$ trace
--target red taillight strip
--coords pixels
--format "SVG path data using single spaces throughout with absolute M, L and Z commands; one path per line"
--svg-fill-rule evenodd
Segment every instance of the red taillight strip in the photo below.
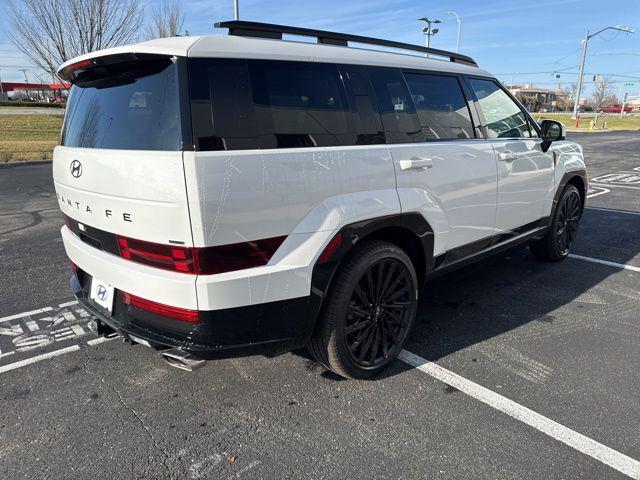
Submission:
M 135 296 L 126 292 L 121 292 L 125 304 L 131 307 L 139 309 L 165 317 L 174 319 L 190 323 L 198 323 L 200 319 L 198 310 L 185 309 L 166 305 Z
M 267 264 L 273 255 L 287 237 L 281 236 L 245 242 L 196 249 L 197 267 L 199 274 L 215 274 L 261 266 Z
M 266 265 L 286 238 L 286 236 L 274 237 L 246 242 L 201 248 L 180 247 L 143 241 L 117 235 L 118 254 L 123 258 L 150 266 L 184 273 L 210 275 Z
M 193 255 L 193 249 L 186 247 L 179 247 L 142 241 L 121 236 L 117 236 L 117 240 L 120 256 L 129 260 L 155 267 L 186 273 L 197 273 L 195 262 Z

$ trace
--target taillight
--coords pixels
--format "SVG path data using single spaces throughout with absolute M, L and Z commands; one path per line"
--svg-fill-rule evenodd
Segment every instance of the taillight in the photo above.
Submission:
M 117 240 L 120 256 L 138 263 L 160 268 L 186 273 L 197 273 L 192 248 L 159 244 L 137 240 L 121 236 L 117 236 Z
M 125 292 L 121 292 L 125 305 L 165 317 L 191 323 L 197 323 L 200 319 L 198 310 L 185 309 L 177 307 L 174 307 L 151 301 Z
M 117 243 L 120 256 L 132 261 L 150 266 L 184 273 L 209 275 L 266 265 L 287 236 L 276 237 L 246 242 L 201 248 L 181 247 L 154 243 L 133 239 L 127 237 L 117 236 Z
M 245 269 L 265 265 L 267 264 L 275 252 L 286 238 L 282 236 L 246 242 L 210 247 L 200 248 L 196 249 L 198 273 L 203 274 L 216 274 L 225 272 Z

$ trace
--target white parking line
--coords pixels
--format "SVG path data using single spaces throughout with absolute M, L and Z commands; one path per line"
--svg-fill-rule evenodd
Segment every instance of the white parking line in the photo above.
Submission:
M 58 306 L 59 308 L 63 308 L 74 305 L 78 304 L 78 301 L 76 300 L 72 300 L 74 301 L 71 301 L 59 304 Z
M 634 479 L 640 479 L 640 462 L 556 422 L 532 410 L 423 358 L 410 352 L 403 350 L 400 354 L 399 359 L 417 369 L 495 409 L 573 448 L 578 451 L 595 459 Z
M 597 183 L 593 181 L 589 182 L 595 186 L 602 187 L 623 188 L 631 189 L 636 190 L 640 190 L 640 187 L 636 186 L 622 185 L 606 183 Z
M 79 350 L 80 346 L 77 344 L 71 346 L 32 357 L 13 363 L 2 366 L 0 366 L 0 373 L 3 373 L 50 358 L 51 358 L 68 353 Z
M 627 210 L 622 210 L 612 209 L 600 207 L 585 206 L 585 209 L 595 210 L 600 211 L 604 211 L 614 213 L 626 214 L 631 215 L 636 215 L 636 216 L 640 215 L 640 212 L 629 211 Z
M 0 323 L 9 321 L 29 316 L 50 311 L 54 309 L 49 306 L 38 309 L 26 312 L 24 312 L 0 318 Z
M 636 272 L 640 272 L 640 267 L 637 267 L 629 265 L 617 263 L 585 256 L 577 255 L 573 254 L 569 254 L 569 258 L 577 259 L 594 263 L 601 264 L 617 268 L 622 269 L 628 270 Z
M 86 341 L 87 345 L 93 346 L 101 344 L 114 339 L 118 337 L 115 336 L 111 337 L 100 337 Z
M 587 199 L 591 198 L 608 193 L 610 193 L 610 190 L 603 187 L 594 187 L 592 188 L 597 188 L 601 190 L 601 191 L 588 194 L 586 197 Z

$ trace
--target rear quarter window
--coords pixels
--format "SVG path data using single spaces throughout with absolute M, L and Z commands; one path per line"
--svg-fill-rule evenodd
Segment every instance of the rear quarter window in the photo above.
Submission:
M 171 59 L 162 59 L 100 68 L 76 80 L 71 90 L 62 135 L 62 145 L 72 147 L 115 149 L 176 151 L 181 149 L 182 145 L 177 67 Z
M 338 146 L 357 144 L 352 113 L 349 108 L 341 78 L 336 65 L 305 62 L 208 59 L 190 59 L 189 67 L 192 125 L 197 150 L 224 150 Z

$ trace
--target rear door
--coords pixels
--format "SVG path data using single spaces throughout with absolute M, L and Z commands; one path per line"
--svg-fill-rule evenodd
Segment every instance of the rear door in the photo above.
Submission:
M 469 82 L 477 98 L 477 104 L 489 142 L 495 149 L 498 173 L 498 192 L 496 226 L 498 233 L 513 231 L 519 233 L 535 227 L 535 223 L 543 216 L 545 207 L 553 190 L 554 162 L 553 151 L 543 152 L 541 148 L 542 140 L 531 123 L 529 117 L 513 99 L 492 79 L 470 78 Z
M 418 207 L 429 221 L 436 234 L 435 255 L 448 251 L 446 261 L 453 261 L 488 246 L 494 230 L 497 185 L 495 160 L 491 146 L 477 138 L 468 105 L 459 76 L 439 73 L 404 72 L 394 69 L 372 69 L 371 73 L 380 103 L 383 121 L 395 167 L 398 189 L 403 211 L 411 211 Z
M 192 245 L 182 157 L 184 138 L 190 138 L 190 132 L 184 131 L 180 103 L 180 79 L 181 60 L 159 56 L 149 56 L 140 60 L 109 63 L 109 57 L 99 59 L 102 65 L 83 71 L 74 77 L 60 145 L 54 152 L 53 172 L 56 191 L 61 209 L 67 216 L 98 229 L 156 243 Z

